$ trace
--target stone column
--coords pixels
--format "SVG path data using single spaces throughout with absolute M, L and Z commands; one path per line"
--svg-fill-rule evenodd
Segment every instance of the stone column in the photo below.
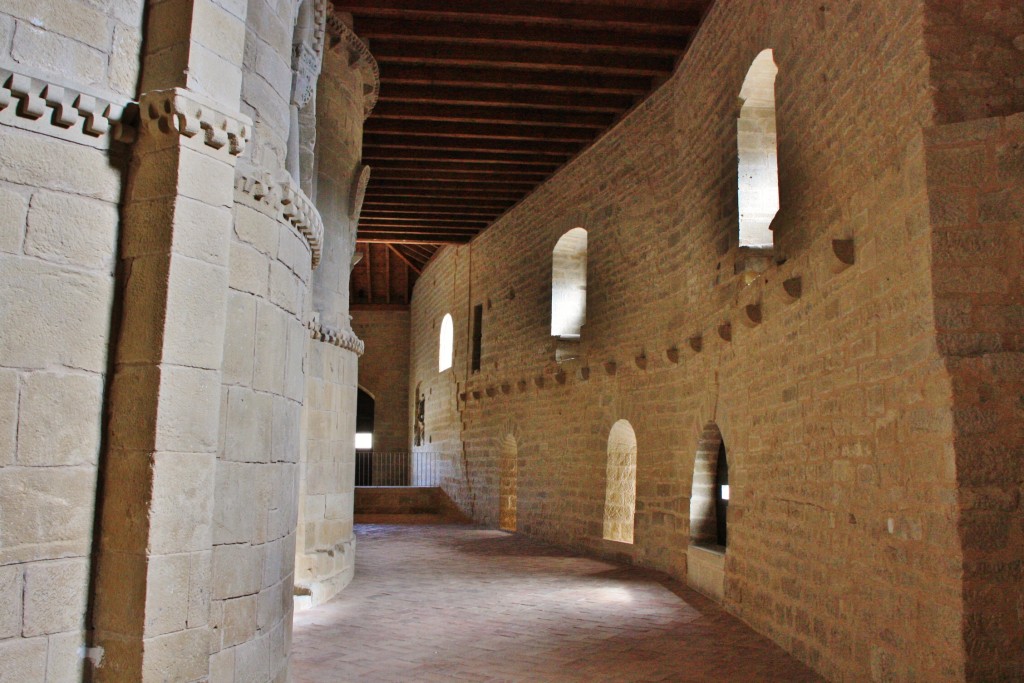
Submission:
M 101 651 L 93 679 L 100 681 L 201 680 L 208 676 L 211 527 L 219 420 L 229 237 L 232 225 L 235 161 L 249 138 L 250 122 L 238 112 L 245 15 L 243 3 L 212 0 L 150 1 L 139 115 L 139 138 L 135 144 L 124 201 L 120 255 L 120 327 L 116 348 L 101 499 L 102 508 L 93 619 L 94 643 Z
M 325 233 L 322 259 L 313 276 L 313 332 L 306 356 L 306 397 L 303 413 L 303 448 L 300 454 L 300 499 L 296 557 L 296 604 L 299 608 L 326 601 L 347 585 L 354 573 L 353 511 L 355 454 L 354 441 L 358 357 L 364 346 L 350 329 L 348 290 L 356 227 L 369 169 L 361 164 L 362 123 L 372 107 L 378 83 L 376 63 L 343 17 L 329 13 L 327 26 L 336 47 L 326 53 L 316 99 L 318 112 L 317 153 L 317 205 L 323 218 Z

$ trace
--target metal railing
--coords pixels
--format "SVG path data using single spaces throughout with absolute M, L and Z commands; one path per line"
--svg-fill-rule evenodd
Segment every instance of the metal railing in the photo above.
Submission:
M 406 451 L 370 451 L 356 450 L 356 463 L 355 486 L 408 486 L 419 487 L 440 485 L 442 473 L 442 454 L 438 452 Z

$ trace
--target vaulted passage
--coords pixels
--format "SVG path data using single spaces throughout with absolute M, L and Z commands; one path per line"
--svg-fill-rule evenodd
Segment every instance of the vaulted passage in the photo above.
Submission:
M 359 524 L 356 528 L 359 549 L 356 578 L 337 600 L 297 614 L 293 638 L 293 675 L 296 683 L 321 683 L 327 681 L 570 681 L 777 682 L 794 683 L 822 680 L 768 641 L 703 597 L 658 573 L 581 557 L 520 535 L 460 525 L 412 525 Z

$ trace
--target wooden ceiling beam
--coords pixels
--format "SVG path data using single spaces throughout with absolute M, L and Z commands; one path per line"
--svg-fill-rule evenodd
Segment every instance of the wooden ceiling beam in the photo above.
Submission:
M 482 21 L 509 22 L 528 24 L 550 23 L 602 29 L 621 28 L 654 31 L 698 26 L 702 15 L 701 7 L 690 2 L 679 8 L 642 7 L 553 2 L 542 0 L 500 0 L 496 2 L 483 2 L 477 0 L 334 0 L 337 10 L 350 12 L 356 17 L 392 17 L 412 20 L 421 19 L 474 19 Z
M 531 153 L 497 152 L 483 152 L 452 150 L 424 149 L 374 146 L 370 148 L 363 147 L 362 161 L 372 166 L 376 161 L 387 160 L 447 161 L 458 161 L 470 164 L 505 164 L 559 166 L 569 159 L 571 155 L 554 156 Z
M 519 188 L 485 187 L 481 188 L 467 187 L 460 184 L 450 186 L 433 184 L 428 181 L 416 181 L 411 186 L 409 181 L 389 181 L 370 185 L 366 195 L 366 201 L 371 201 L 376 197 L 399 196 L 428 197 L 442 199 L 466 199 L 501 200 L 515 202 L 522 198 L 524 191 Z
M 446 172 L 467 173 L 465 172 L 484 173 L 501 172 L 515 175 L 546 176 L 558 169 L 561 164 L 555 163 L 511 164 L 500 162 L 495 162 L 482 164 L 456 160 L 449 161 L 408 159 L 377 159 L 373 162 L 365 161 L 372 166 L 373 172 L 378 174 L 393 171 Z
M 394 245 L 389 243 L 387 246 L 393 253 L 418 275 L 422 273 L 421 267 L 417 265 Z
M 518 24 L 463 20 L 431 20 L 422 18 L 414 20 L 392 17 L 361 16 L 355 26 L 359 35 L 372 41 L 394 39 L 417 41 L 439 41 L 463 44 L 481 43 L 491 45 L 512 45 L 544 48 L 565 47 L 580 49 L 612 49 L 622 51 L 668 55 L 674 57 L 680 53 L 695 30 L 696 26 L 673 26 L 673 33 L 653 33 L 648 30 L 612 30 L 590 27 L 577 27 L 567 31 L 564 24 Z
M 417 215 L 410 217 L 396 217 L 382 216 L 368 217 L 360 222 L 359 229 L 371 229 L 375 227 L 381 227 L 388 228 L 398 225 L 413 227 L 431 228 L 440 227 L 474 230 L 486 227 L 492 220 L 485 218 L 476 217 L 470 218 L 452 218 L 435 216 L 425 217 L 421 215 Z
M 442 239 L 435 237 L 426 237 L 422 238 L 416 237 L 404 237 L 401 235 L 392 235 L 389 237 L 357 237 L 357 242 L 367 244 L 387 244 L 430 245 L 441 246 L 449 244 L 461 244 L 470 241 L 464 238 L 446 238 Z
M 584 147 L 584 143 L 580 141 L 566 142 L 554 141 L 508 140 L 493 138 L 466 137 L 462 138 L 444 137 L 433 137 L 418 135 L 406 135 L 400 132 L 384 131 L 377 133 L 371 130 L 364 132 L 364 153 L 371 153 L 378 148 L 392 148 L 442 150 L 461 150 L 475 152 L 495 152 L 513 154 L 536 154 L 562 157 L 574 155 Z
M 361 216 L 374 218 L 429 217 L 460 218 L 489 220 L 500 211 L 459 208 L 446 209 L 434 206 L 393 208 L 395 207 L 381 208 L 364 205 Z
M 505 46 L 500 48 L 490 45 L 442 42 L 408 42 L 400 40 L 384 39 L 374 41 L 372 51 L 380 65 L 399 63 L 464 67 L 471 66 L 502 69 L 580 71 L 590 73 L 632 75 L 652 77 L 672 73 L 676 61 L 670 56 L 603 51 Z M 386 70 L 381 70 L 386 79 Z
M 493 107 L 457 104 L 438 104 L 427 106 L 417 103 L 385 101 L 378 104 L 373 113 L 374 119 L 392 119 L 438 121 L 447 121 L 533 125 L 553 125 L 603 130 L 610 126 L 615 120 L 615 116 L 604 113 L 525 108 L 521 107 Z
M 393 62 L 381 64 L 382 91 L 393 83 L 415 83 L 435 86 L 448 85 L 467 85 L 477 87 L 518 87 L 522 89 L 545 89 L 563 92 L 605 93 L 643 96 L 650 91 L 652 84 L 651 77 L 639 75 L 600 74 L 581 72 L 550 70 L 546 71 L 502 69 L 490 67 L 424 65 L 419 63 Z
M 539 108 L 549 108 L 573 111 L 605 112 L 617 114 L 631 107 L 636 98 L 631 95 L 604 93 L 571 93 L 514 87 L 506 88 L 495 88 L 451 85 L 439 86 L 416 83 L 388 83 L 386 88 L 380 93 L 379 102 L 443 103 L 447 104 L 456 103 L 481 106 L 509 106 Z
M 482 137 L 509 140 L 528 140 L 581 143 L 590 141 L 594 136 L 594 132 L 586 129 L 544 125 L 469 123 L 442 121 L 417 121 L 371 117 L 365 122 L 364 131 L 371 133 L 379 133 L 386 132 L 433 137 L 472 138 Z

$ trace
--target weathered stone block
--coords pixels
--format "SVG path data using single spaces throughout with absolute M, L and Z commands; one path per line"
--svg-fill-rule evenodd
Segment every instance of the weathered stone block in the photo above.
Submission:
M 11 189 L 0 188 L 0 252 L 18 253 L 21 249 L 26 226 L 26 219 L 28 207 L 28 202 L 25 196 Z
M 103 383 L 100 375 L 33 373 L 27 376 L 22 387 L 20 413 L 18 421 L 18 439 L 17 460 L 20 465 L 43 466 L 96 464 L 100 445 Z
M 227 434 L 225 440 L 223 459 L 244 462 L 269 462 L 272 445 L 271 434 L 273 416 L 272 397 L 267 394 L 240 387 L 231 387 L 228 392 Z
M 147 588 L 145 610 L 144 632 L 146 637 L 152 637 L 185 629 L 187 624 L 190 569 L 190 554 L 153 556 L 149 558 L 147 573 Z
M 23 583 L 24 565 L 12 565 L 10 566 L 0 567 L 0 640 L 21 635 L 23 599 Z
M 83 649 L 85 645 L 85 632 L 72 632 L 52 635 L 48 637 L 48 643 L 46 681 L 52 681 L 69 682 L 82 680 L 85 661 L 83 657 Z
M 209 636 L 206 628 L 196 628 L 160 636 L 145 641 L 143 660 L 143 680 L 174 680 L 187 681 L 200 680 L 208 675 L 209 658 L 208 641 Z
M 5 292 L 5 306 L 0 307 L 0 355 L 6 365 L 24 368 L 46 368 L 59 365 L 95 372 L 105 372 L 113 283 L 109 277 L 68 270 L 32 259 L 0 255 L 0 291 Z M 6 138 L 0 135 L 0 148 Z
M 33 196 L 28 216 L 28 228 L 25 241 L 25 252 L 47 260 L 65 262 L 88 268 L 111 270 L 115 251 L 117 230 L 119 218 L 116 205 L 71 195 L 48 192 L 38 192 Z
M 85 553 L 90 545 L 94 501 L 95 469 L 90 467 L 28 468 L 7 467 L 0 469 L 0 519 L 4 519 L 0 531 L 0 556 L 5 562 L 47 559 L 76 552 Z
M 41 69 L 58 77 L 74 74 L 80 82 L 87 84 L 105 85 L 107 72 L 107 54 L 74 38 L 62 36 L 55 32 L 37 27 L 26 21 L 19 24 L 15 32 L 11 52 L 12 57 L 20 64 Z M 55 9 L 53 14 L 63 16 L 61 23 L 68 28 L 69 33 L 73 32 L 72 27 L 80 23 L 77 19 L 61 10 Z M 99 23 L 102 32 L 106 31 L 106 18 L 97 13 L 93 13 Z M 102 42 L 102 48 L 106 48 L 108 38 L 97 33 L 93 36 Z M 86 26 L 95 22 L 85 21 Z
M 216 600 L 255 594 L 259 591 L 261 579 L 261 567 L 262 547 L 241 544 L 217 546 L 213 547 L 213 569 L 212 598 Z
M 220 369 L 224 350 L 225 306 L 227 294 L 228 274 L 226 268 L 187 258 L 176 258 L 172 261 L 167 297 L 167 310 L 164 323 L 163 362 L 198 368 Z
M 257 624 L 256 614 L 257 596 L 251 595 L 224 601 L 224 620 L 222 626 L 222 641 L 225 648 L 234 646 L 252 639 L 256 632 Z
M 234 232 L 238 239 L 272 258 L 276 258 L 277 254 L 279 223 L 261 212 L 243 205 L 236 204 L 234 208 Z
M 25 575 L 25 593 L 23 635 L 30 636 L 82 630 L 88 590 L 88 562 L 86 557 L 72 560 L 32 564 L 27 567 Z
M 269 273 L 270 267 L 266 257 L 254 249 L 233 241 L 230 246 L 230 259 L 229 276 L 230 288 L 263 297 L 267 295 L 269 288 Z
M 30 639 L 16 638 L 0 641 L 0 680 L 14 682 L 27 681 L 44 681 L 45 677 L 47 664 L 47 638 L 40 637 Z
M 215 457 L 214 453 L 157 452 L 153 457 L 153 489 L 150 516 L 150 530 L 149 547 L 151 552 L 158 554 L 177 553 L 202 550 L 209 547 L 212 537 L 211 523 L 214 504 L 214 477 Z
M 0 158 L 4 159 L 4 164 L 0 165 L 0 179 L 15 183 L 77 194 L 116 203 L 120 201 L 121 171 L 109 162 L 107 155 L 103 151 L 5 127 L 4 135 L 0 137 Z
M 16 452 L 16 442 L 19 396 L 19 378 L 16 372 L 9 370 L 0 370 L 0 467 L 14 463 Z
M 227 316 L 224 340 L 223 365 L 223 383 L 228 384 L 248 385 L 252 383 L 255 353 L 256 299 L 247 294 L 232 290 L 227 293 Z

